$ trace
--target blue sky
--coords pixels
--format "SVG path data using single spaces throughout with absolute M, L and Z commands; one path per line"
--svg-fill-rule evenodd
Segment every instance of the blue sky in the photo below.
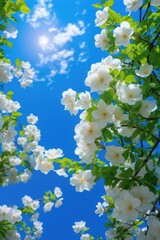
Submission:
M 37 72 L 35 80 L 32 87 L 25 89 L 19 88 L 19 84 L 16 80 L 6 86 L 6 90 L 12 90 L 15 92 L 14 99 L 19 101 L 21 105 L 21 112 L 23 112 L 23 116 L 20 121 L 26 123 L 26 118 L 31 112 L 39 117 L 38 126 L 41 131 L 41 145 L 44 145 L 46 149 L 53 148 L 61 148 L 65 156 L 71 158 L 76 159 L 78 158 L 74 155 L 75 143 L 73 139 L 74 133 L 74 127 L 78 122 L 78 118 L 70 116 L 69 112 L 64 111 L 64 107 L 60 103 L 63 91 L 72 88 L 78 92 L 87 90 L 84 86 L 84 81 L 91 64 L 100 61 L 103 57 L 107 56 L 106 52 L 96 49 L 94 45 L 94 35 L 100 32 L 100 28 L 95 28 L 94 22 L 96 9 L 91 6 L 97 0 L 54 0 L 42 1 L 34 0 L 30 1 L 26 1 L 32 12 L 27 16 L 18 16 L 19 22 L 16 26 L 18 29 L 18 35 L 17 39 L 13 40 L 14 49 L 7 49 L 7 57 L 13 61 L 18 57 L 23 60 L 30 62 Z M 21 205 L 21 198 L 26 194 L 36 199 L 42 196 L 44 192 L 50 189 L 53 190 L 55 186 L 59 186 L 63 192 L 64 202 L 61 208 L 52 210 L 54 211 L 44 214 L 41 212 L 40 220 L 44 222 L 44 233 L 42 237 L 43 240 L 75 240 L 80 238 L 72 230 L 72 226 L 75 221 L 84 220 L 90 228 L 90 232 L 94 237 L 102 236 L 104 240 L 104 224 L 106 220 L 105 216 L 99 218 L 94 212 L 98 201 L 101 201 L 101 197 L 104 193 L 103 182 L 98 182 L 91 192 L 76 193 L 74 187 L 69 185 L 69 180 L 59 176 L 52 172 L 47 175 L 35 172 L 31 180 L 26 184 L 9 185 L 9 187 L 0 189 L 0 204 L 5 204 L 12 205 L 17 204 Z M 41 36 L 48 42 L 39 44 L 39 40 Z M 43 7 L 43 18 L 40 13 Z M 121 8 L 117 4 L 116 9 Z

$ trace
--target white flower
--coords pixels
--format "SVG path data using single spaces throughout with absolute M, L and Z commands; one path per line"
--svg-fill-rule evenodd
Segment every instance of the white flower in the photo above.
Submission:
M 102 29 L 100 34 L 96 34 L 94 37 L 95 41 L 95 45 L 97 48 L 101 48 L 103 50 L 107 50 L 109 46 L 109 41 L 110 41 L 107 35 L 107 31 L 106 29 Z
M 30 219 L 31 222 L 38 220 L 40 214 L 41 213 L 37 212 L 33 214 Z
M 142 90 L 140 89 L 140 85 L 138 84 L 129 84 L 127 87 L 126 83 L 122 82 L 124 83 L 117 84 L 116 87 L 116 91 L 118 96 L 118 100 L 122 102 L 122 103 L 126 103 L 130 105 L 136 105 L 134 104 L 138 101 L 141 101 L 142 99 Z
M 93 141 L 93 143 L 87 143 L 83 141 L 79 141 L 77 144 L 77 148 L 75 150 L 75 154 L 78 155 L 81 160 L 81 162 L 88 164 L 92 163 L 93 160 L 92 157 L 96 150 L 96 145 Z
M 63 193 L 62 192 L 60 188 L 59 187 L 55 187 L 54 189 L 54 193 L 57 198 L 61 197 Z
M 57 174 L 57 175 L 65 177 L 68 177 L 68 174 L 63 170 L 65 169 L 57 169 L 59 170 L 54 170 Z
M 80 92 L 79 99 L 77 102 L 77 107 L 80 109 L 88 109 L 91 105 L 91 97 L 89 92 L 87 90 L 84 94 L 83 91 L 81 94 Z
M 155 111 L 157 108 L 157 106 L 155 102 L 156 101 L 142 100 L 141 104 L 142 103 L 140 110 L 139 111 L 139 112 L 142 116 L 147 118 L 148 117 L 150 116 L 151 112 Z
M 138 10 L 143 4 L 142 0 L 124 0 L 124 5 L 126 5 L 126 11 L 131 12 L 133 12 L 134 10 L 134 12 Z
M 12 217 L 12 209 L 6 205 L 2 205 L 1 207 L 0 205 L 0 221 L 1 221 L 5 220 L 10 221 Z
M 76 92 L 71 89 L 67 89 L 69 90 L 63 92 L 61 102 L 61 104 L 65 106 L 65 110 L 68 110 L 69 111 L 72 116 L 72 114 L 76 115 L 78 112 L 78 107 L 76 105 Z
M 122 154 L 123 154 L 123 148 L 118 146 L 108 146 L 107 148 L 106 146 L 107 153 L 105 154 L 105 158 L 108 160 L 110 160 L 111 164 L 115 166 L 119 166 L 120 163 L 124 163 L 125 161 L 125 159 Z
M 36 160 L 36 165 L 35 169 L 38 170 L 40 170 L 42 173 L 47 174 L 52 170 L 54 169 L 53 163 L 48 161 L 47 160 L 42 157 L 44 156 L 39 155 Z
M 24 62 L 26 61 L 22 61 L 22 67 L 25 69 L 30 69 L 31 65 L 28 61 Z
M 135 130 L 135 129 L 127 127 L 128 126 L 120 126 L 122 127 L 118 128 L 118 131 L 120 135 L 124 137 L 128 137 L 128 138 L 132 136 L 132 135 Z
M 98 10 L 96 13 L 95 25 L 99 27 L 100 26 L 104 24 L 108 19 L 109 15 L 108 11 L 108 7 L 106 7 L 102 10 L 104 11 Z
M 141 212 L 149 210 L 151 210 L 151 209 L 153 206 L 152 202 L 155 200 L 155 195 L 151 192 L 147 186 L 136 186 L 132 188 L 131 191 L 130 191 L 133 196 L 137 198 L 141 201 L 140 206 L 138 208 L 139 211 Z
M 12 166 L 17 166 L 21 164 L 21 159 L 17 157 L 13 156 L 15 157 L 11 157 L 9 158 L 9 162 L 10 162 Z
M 15 27 L 10 24 L 8 25 L 7 26 L 3 33 L 3 36 L 8 39 L 9 38 L 16 38 L 18 33 L 18 31 Z
M 152 73 L 153 67 L 153 66 L 148 64 L 148 63 L 144 64 L 141 65 L 139 70 L 135 70 L 136 75 L 142 77 L 147 77 Z
M 113 240 L 116 236 L 117 234 L 115 229 L 111 229 L 105 232 L 106 240 Z
M 49 159 L 53 159 L 62 157 L 63 155 L 63 151 L 62 150 L 58 148 L 59 149 L 50 149 L 46 151 L 45 152 L 45 156 L 49 158 Z
M 101 127 L 101 128 L 105 127 L 107 123 L 112 123 L 113 121 L 113 113 L 115 108 L 113 104 L 107 105 L 104 101 L 100 99 L 100 100 L 97 105 L 97 107 L 98 109 L 93 111 L 92 114 L 93 118 L 97 120 Z
M 156 240 L 159 239 L 160 233 L 160 223 L 159 219 L 155 216 L 149 216 L 148 219 L 147 223 L 149 227 L 149 231 L 148 232 L 155 237 L 156 237 Z
M 99 201 L 96 206 L 96 208 L 95 213 L 99 215 L 100 218 L 102 216 L 104 212 L 104 207 L 103 206 Z
M 34 226 L 36 229 L 41 231 L 42 229 L 43 231 L 43 226 L 42 228 L 43 223 L 39 221 L 38 222 L 37 220 L 33 222 Z
M 33 136 L 34 140 L 39 141 L 40 139 L 40 130 L 34 125 L 27 125 L 24 129 L 25 134 L 27 138 L 32 138 Z
M 38 117 L 32 114 L 30 114 L 27 118 L 27 122 L 30 124 L 36 124 L 38 120 Z
M 31 206 L 31 204 L 33 201 L 33 200 L 30 196 L 26 195 L 23 197 L 22 198 L 22 202 L 24 205 L 25 206 Z
M 32 174 L 33 173 L 29 170 L 27 169 L 22 173 L 20 175 L 20 180 L 25 183 L 31 178 Z
M 70 180 L 70 183 L 71 185 L 76 187 L 76 191 L 81 192 L 83 192 L 85 190 L 90 191 L 94 184 L 95 184 L 94 181 L 95 177 L 92 174 L 91 170 L 84 170 L 86 171 L 79 170 L 77 174 L 73 174 L 73 175 Z
M 82 234 L 80 238 L 80 240 L 90 240 L 91 239 L 89 234 L 87 232 L 86 234 Z
M 62 204 L 63 198 L 61 198 L 57 200 L 55 204 L 55 208 L 59 208 Z
M 6 234 L 6 238 L 4 239 L 9 240 L 20 240 L 21 239 L 20 235 L 17 231 L 13 230 L 8 230 Z
M 115 204 L 115 208 L 112 215 L 114 217 L 115 212 L 118 220 L 124 222 L 136 220 L 138 217 L 138 213 L 137 209 L 140 205 L 141 202 L 140 201 L 138 198 L 134 198 L 127 190 L 123 190 L 120 195 L 119 199 L 116 200 Z
M 108 87 L 110 83 L 113 78 L 108 72 L 109 71 L 108 69 L 104 67 L 100 67 L 95 73 L 90 75 L 90 73 L 85 80 L 85 85 L 90 87 L 91 88 L 91 92 L 95 92 L 102 93 L 106 90 L 107 90 Z
M 17 131 L 15 131 L 14 127 L 15 129 L 15 127 L 11 125 L 10 124 L 7 130 L 3 135 L 3 141 L 8 143 L 14 141 L 15 137 L 17 133 Z
M 134 31 L 133 28 L 130 28 L 130 24 L 128 22 L 124 21 L 120 24 L 120 27 L 117 27 L 115 30 L 114 28 L 113 35 L 115 38 L 115 44 L 118 46 L 127 46 L 130 42 L 130 38 Z
M 77 233 L 81 232 L 85 227 L 86 222 L 82 221 L 77 222 L 73 223 L 76 224 L 72 226 L 74 232 Z
M 153 6 L 160 6 L 160 0 L 152 0 L 150 4 Z
M 123 111 L 120 107 L 116 106 L 115 107 L 115 108 L 113 116 L 113 122 L 116 127 L 120 127 L 121 123 L 121 121 L 128 120 L 128 115 L 123 113 Z
M 44 212 L 48 212 L 51 211 L 53 206 L 54 206 L 54 203 L 52 202 L 47 202 L 44 206 L 43 208 Z
M 9 168 L 8 174 L 8 178 L 10 182 L 10 183 L 14 183 L 14 184 L 18 182 L 19 180 L 18 170 L 15 168 L 11 168 L 10 170 Z
M 104 59 L 103 58 L 101 63 L 105 66 L 106 66 L 110 69 L 116 69 L 121 70 L 122 66 L 120 65 L 122 65 L 121 60 L 116 58 L 114 60 L 113 57 L 110 55 Z
M 7 83 L 7 82 L 11 82 L 13 78 L 13 75 L 11 73 L 11 65 L 2 61 L 0 61 L 0 82 Z
M 101 135 L 101 132 L 100 127 L 97 122 L 91 122 L 85 121 L 81 121 L 80 124 L 76 125 L 75 130 L 78 133 L 76 137 L 76 139 L 77 141 L 79 137 L 80 138 L 86 143 L 93 143 L 95 139 Z

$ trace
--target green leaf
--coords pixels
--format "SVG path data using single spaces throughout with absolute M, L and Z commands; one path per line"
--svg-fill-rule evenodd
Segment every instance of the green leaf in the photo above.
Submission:
M 142 167 L 143 165 L 143 163 L 144 161 L 140 159 L 138 159 L 135 163 L 135 172 L 139 171 Z
M 135 78 L 135 75 L 127 75 L 124 80 L 126 83 L 133 83 L 137 82 Z
M 24 14 L 28 14 L 30 11 L 30 10 L 27 6 L 23 5 L 20 7 L 20 11 Z
M 98 8 L 102 8 L 102 5 L 98 3 L 94 4 L 92 4 L 93 7 Z
M 132 140 L 136 138 L 140 133 L 140 130 L 138 129 L 136 129 L 133 133 L 131 138 Z
M 114 0 L 109 0 L 103 5 L 106 7 L 112 7 L 114 3 Z
M 12 117 L 18 117 L 22 115 L 22 113 L 18 112 L 12 112 Z
M 120 175 L 118 176 L 121 178 L 127 179 L 131 178 L 133 173 L 133 169 L 129 168 L 128 169 L 124 169 Z
M 21 65 L 22 67 L 22 62 L 18 57 L 16 60 L 16 65 L 20 67 Z
M 109 140 L 113 140 L 113 137 L 111 131 L 110 131 L 106 128 L 105 127 L 102 131 L 102 135 L 105 141 L 107 141 L 109 138 Z
M 108 90 L 103 93 L 100 97 L 106 104 L 110 104 L 112 102 L 113 98 L 113 97 L 115 94 L 114 88 L 113 90 L 112 88 Z

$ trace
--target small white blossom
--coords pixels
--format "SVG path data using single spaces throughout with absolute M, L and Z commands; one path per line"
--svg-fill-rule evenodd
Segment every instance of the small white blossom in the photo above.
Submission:
M 58 208 L 62 205 L 63 201 L 62 203 L 63 199 L 64 198 L 61 198 L 57 200 L 55 204 L 55 208 Z
M 130 28 L 130 24 L 128 22 L 124 21 L 120 24 L 120 27 L 117 27 L 115 30 L 114 28 L 113 35 L 115 38 L 115 44 L 118 46 L 124 46 L 126 47 L 130 42 L 130 38 L 131 36 L 134 32 L 133 28 Z
M 13 78 L 13 75 L 11 73 L 11 65 L 2 61 L 0 61 L 0 82 L 7 83 L 7 82 L 11 82 Z
M 72 226 L 74 232 L 77 233 L 81 232 L 86 226 L 85 227 L 86 222 L 82 221 L 77 222 L 73 223 L 76 224 Z
M 147 223 L 149 227 L 149 231 L 148 229 L 149 234 L 150 234 L 154 237 L 156 237 L 156 240 L 159 238 L 160 234 L 160 223 L 159 219 L 155 216 L 149 216 Z
M 46 151 L 45 152 L 45 156 L 49 158 L 49 159 L 53 159 L 62 157 L 63 155 L 63 151 L 62 150 L 58 148 L 59 149 L 50 149 Z
M 100 26 L 104 24 L 108 19 L 109 15 L 108 11 L 108 7 L 106 7 L 102 10 L 104 11 L 98 10 L 96 13 L 95 25 L 99 27 Z
M 130 105 L 136 105 L 134 104 L 138 101 L 141 101 L 142 99 L 142 90 L 140 89 L 140 85 L 138 84 L 129 84 L 127 87 L 126 83 L 122 82 L 124 83 L 117 84 L 116 87 L 116 91 L 118 96 L 118 100 L 122 102 L 122 103 L 126 103 Z
M 125 159 L 122 154 L 123 154 L 123 148 L 118 146 L 108 146 L 107 148 L 106 146 L 107 153 L 105 154 L 105 158 L 108 160 L 110 160 L 111 164 L 115 166 L 120 166 L 118 165 L 125 162 Z
M 112 217 L 117 218 L 117 220 L 121 221 L 122 222 L 132 221 L 137 219 L 138 217 L 138 213 L 137 209 L 140 205 L 140 203 L 141 203 L 139 199 L 132 196 L 127 190 L 123 190 L 120 195 L 119 200 L 118 198 L 115 202 L 115 209 L 113 211 Z
M 88 109 L 91 105 L 91 98 L 90 93 L 86 91 L 85 93 L 82 92 L 81 94 L 80 92 L 79 99 L 77 102 L 77 107 L 80 109 Z
M 27 118 L 27 122 L 30 124 L 36 124 L 38 120 L 38 117 L 32 114 L 30 114 Z
M 106 29 L 102 29 L 100 34 L 96 34 L 94 37 L 95 41 L 95 45 L 97 48 L 101 48 L 103 50 L 107 50 L 110 44 L 109 41 L 110 41 L 107 35 L 107 31 Z
M 102 216 L 104 212 L 104 207 L 103 206 L 99 201 L 96 206 L 96 208 L 95 213 L 99 215 L 100 218 Z
M 61 102 L 61 104 L 65 106 L 65 110 L 68 110 L 72 116 L 73 113 L 75 116 L 78 112 L 78 107 L 76 105 L 76 92 L 74 90 L 70 89 L 67 89 L 69 90 L 63 92 Z
M 87 232 L 86 234 L 82 234 L 80 238 L 80 240 L 90 240 L 91 239 L 89 234 Z
M 153 6 L 160 6 L 160 0 L 151 0 L 151 3 L 149 3 Z
M 104 101 L 100 99 L 100 100 L 97 105 L 97 110 L 94 110 L 92 113 L 93 117 L 97 122 L 98 120 L 98 123 L 101 127 L 102 128 L 106 126 L 108 122 L 109 123 L 112 123 L 113 121 L 113 113 L 115 108 L 113 104 L 107 105 Z
M 144 64 L 141 65 L 139 70 L 135 70 L 136 75 L 142 77 L 147 77 L 152 73 L 153 67 L 153 66 L 148 64 L 148 63 Z
M 142 103 L 140 110 L 139 111 L 139 112 L 142 116 L 147 118 L 148 117 L 150 116 L 151 112 L 155 111 L 157 108 L 157 106 L 155 102 L 156 101 L 142 100 L 141 104 Z
M 95 92 L 102 93 L 107 90 L 108 87 L 113 78 L 108 72 L 110 71 L 108 69 L 104 67 L 100 67 L 95 73 L 91 74 L 89 74 L 85 80 L 85 85 L 90 87 L 91 88 L 91 92 Z
M 134 12 L 138 10 L 143 4 L 143 1 L 141 0 L 124 0 L 124 5 L 126 5 L 126 11 L 130 12 Z
M 57 198 L 61 197 L 63 193 L 62 192 L 60 188 L 59 187 L 55 187 L 54 189 L 54 193 Z
M 65 177 L 68 177 L 68 174 L 63 170 L 65 169 L 57 169 L 59 170 L 54 170 L 57 174 L 57 175 Z
M 52 208 L 54 205 L 54 203 L 53 202 L 49 202 L 45 204 L 43 208 L 44 212 L 48 212 L 52 210 Z
M 131 191 L 130 191 L 133 196 L 137 198 L 141 201 L 140 206 L 138 208 L 139 211 L 141 212 L 149 210 L 151 210 L 153 206 L 152 202 L 155 200 L 155 195 L 151 192 L 147 186 L 136 186 L 132 188 Z
M 81 192 L 83 192 L 85 190 L 90 191 L 94 184 L 95 184 L 94 181 L 95 177 L 92 174 L 91 170 L 84 170 L 86 171 L 79 170 L 77 174 L 73 174 L 73 175 L 70 179 L 70 183 L 71 185 L 76 187 L 76 191 Z

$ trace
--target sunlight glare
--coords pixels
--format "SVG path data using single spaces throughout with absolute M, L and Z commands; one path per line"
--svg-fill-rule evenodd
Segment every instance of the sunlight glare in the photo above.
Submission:
M 49 40 L 47 36 L 43 35 L 41 37 L 40 35 L 38 42 L 41 47 L 41 48 L 45 49 L 47 46 L 49 42 Z

